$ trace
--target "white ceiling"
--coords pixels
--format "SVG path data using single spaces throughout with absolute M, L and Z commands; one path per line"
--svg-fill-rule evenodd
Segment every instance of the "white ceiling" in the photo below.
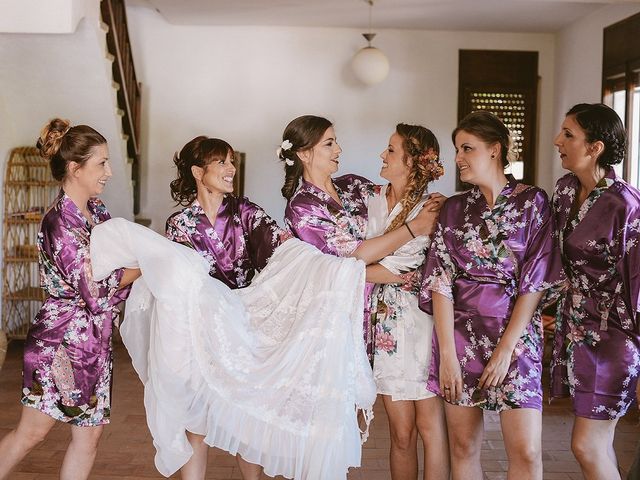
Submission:
M 440 30 L 461 30 L 515 32 L 553 32 L 606 5 L 618 3 L 640 3 L 639 0 L 411 0 L 375 0 L 373 11 L 373 29 L 386 28 Z M 129 0 L 130 4 L 156 9 L 169 23 L 184 25 L 256 25 L 279 26 L 347 27 L 366 29 L 368 22 L 368 6 L 365 0 Z

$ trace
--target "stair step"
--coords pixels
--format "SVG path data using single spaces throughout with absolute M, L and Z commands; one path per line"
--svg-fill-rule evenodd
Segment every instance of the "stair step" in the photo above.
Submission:
M 116 114 L 119 116 L 124 117 L 125 113 L 125 111 L 124 110 L 120 108 L 116 108 Z
M 112 54 L 108 52 L 106 52 L 105 57 L 106 55 L 106 59 L 112 63 L 115 61 L 115 56 Z
M 134 159 L 130 156 L 127 156 L 127 163 L 128 165 L 132 165 L 134 163 Z
M 118 82 L 114 81 L 112 81 L 112 88 L 116 90 L 116 91 L 120 90 L 120 84 Z
M 110 28 L 108 24 L 101 20 L 100 21 L 100 29 L 107 33 L 109 32 Z

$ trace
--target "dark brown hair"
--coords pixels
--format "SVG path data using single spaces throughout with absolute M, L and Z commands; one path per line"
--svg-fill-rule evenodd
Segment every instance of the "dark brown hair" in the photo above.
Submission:
M 422 126 L 401 123 L 396 126 L 396 133 L 403 139 L 403 149 L 405 153 L 405 165 L 410 158 L 413 162 L 404 196 L 400 201 L 402 209 L 385 232 L 393 231 L 402 225 L 413 208 L 420 200 L 429 182 L 433 181 L 443 175 L 444 169 L 439 158 L 440 149 L 438 141 L 432 131 Z
M 511 138 L 509 130 L 497 116 L 487 111 L 477 111 L 469 114 L 462 119 L 456 128 L 452 133 L 452 140 L 455 146 L 455 137 L 460 131 L 464 131 L 477 137 L 487 144 L 492 145 L 496 143 L 500 144 L 500 156 L 502 167 L 505 168 L 509 165 L 509 153 L 511 146 Z
M 592 143 L 599 141 L 603 142 L 605 149 L 597 159 L 598 165 L 605 168 L 621 162 L 625 156 L 627 140 L 627 135 L 621 119 L 613 109 L 603 104 L 592 104 L 582 103 L 574 106 L 567 112 L 566 116 L 573 115 L 578 123 L 585 133 L 587 142 Z
M 289 123 L 283 133 L 281 140 L 291 142 L 291 146 L 288 150 L 280 149 L 279 158 L 284 162 L 285 174 L 285 181 L 281 191 L 284 198 L 289 199 L 292 197 L 296 190 L 303 173 L 303 166 L 301 161 L 298 156 L 298 152 L 310 149 L 317 145 L 328 128 L 332 126 L 331 122 L 325 118 L 312 115 L 305 115 L 296 118 Z M 293 163 L 291 166 L 286 162 Z
M 94 129 L 86 125 L 79 125 L 71 127 L 68 120 L 54 118 L 44 126 L 36 143 L 41 156 L 49 161 L 51 172 L 54 179 L 62 182 L 68 173 L 68 166 L 70 162 L 75 162 L 81 166 L 85 163 L 92 154 L 94 147 L 106 144 L 106 139 Z
M 215 161 L 224 161 L 230 153 L 233 157 L 234 152 L 233 148 L 225 141 L 217 138 L 209 138 L 205 136 L 198 136 L 189 142 L 182 148 L 180 152 L 175 154 L 173 161 L 177 169 L 177 178 L 170 183 L 171 195 L 172 199 L 178 204 L 185 206 L 191 205 L 197 196 L 197 185 L 196 180 L 191 170 L 191 166 L 196 166 L 206 169 L 207 165 Z

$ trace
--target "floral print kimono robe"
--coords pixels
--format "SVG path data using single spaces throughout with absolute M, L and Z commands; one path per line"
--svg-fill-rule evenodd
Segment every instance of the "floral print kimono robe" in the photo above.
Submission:
M 614 419 L 623 416 L 634 398 L 640 366 L 640 231 L 640 192 L 621 180 L 611 168 L 579 208 L 574 204 L 580 181 L 572 174 L 565 175 L 557 182 L 553 199 L 553 207 L 564 267 L 569 281 L 569 288 L 558 304 L 551 393 L 555 397 L 572 394 L 576 416 L 597 419 Z
M 418 294 L 420 290 L 420 273 L 430 241 L 429 236 L 418 236 L 405 244 L 379 262 L 383 266 L 391 272 L 398 275 L 418 270 L 417 280 L 406 283 L 376 285 L 370 297 L 371 323 L 374 329 L 373 372 L 377 388 L 377 393 L 391 396 L 393 400 L 419 400 L 435 396 L 426 387 L 430 363 L 433 323 L 432 317 L 421 310 L 418 305 Z M 373 238 L 382 235 L 402 210 L 402 205 L 398 203 L 389 213 L 386 195 L 389 185 L 376 186 L 368 204 L 368 215 L 367 238 Z M 416 204 L 407 217 L 407 221 L 413 219 L 420 212 L 429 195 L 425 192 L 421 200 Z
M 333 179 L 334 186 L 343 205 L 338 204 L 331 196 L 319 188 L 303 179 L 301 185 L 288 202 L 285 211 L 285 224 L 294 236 L 315 246 L 323 252 L 342 257 L 350 256 L 366 238 L 367 218 L 367 201 L 373 187 L 372 183 L 365 178 L 349 174 Z
M 342 257 L 350 256 L 366 238 L 367 228 L 367 203 L 374 187 L 371 181 L 356 175 L 348 174 L 333 179 L 334 186 L 343 205 L 338 204 L 331 196 L 319 188 L 303 179 L 301 185 L 288 202 L 285 211 L 285 223 L 290 232 L 297 238 L 315 246 L 324 253 Z M 368 323 L 369 315 L 365 311 L 364 340 L 368 356 L 371 360 L 373 349 L 372 329 Z M 367 283 L 365 289 L 365 306 L 375 284 Z
M 119 312 L 116 306 L 128 296 L 130 288 L 117 289 L 124 270 L 117 270 L 100 282 L 93 282 L 89 252 L 89 240 L 92 227 L 69 197 L 62 191 L 43 219 L 38 237 L 38 243 L 41 283 L 48 296 L 30 327 L 24 347 L 23 388 L 22 404 L 39 410 L 57 420 L 80 426 L 94 426 L 109 423 L 111 404 L 112 356 L 112 325 Z M 102 202 L 96 198 L 87 203 L 94 225 L 108 220 L 110 216 Z
M 491 355 L 507 326 L 517 296 L 546 290 L 563 280 L 560 258 L 553 239 L 553 221 L 546 193 L 538 188 L 522 184 L 509 177 L 508 182 L 496 200 L 493 208 L 489 208 L 478 187 L 447 200 L 440 213 L 439 222 L 424 269 L 420 305 L 427 313 L 432 313 L 432 290 L 446 297 L 454 303 L 454 335 L 457 356 L 461 366 L 463 389 L 459 405 L 480 407 L 484 409 L 498 411 L 523 407 L 542 410 L 541 374 L 542 370 L 543 333 L 539 306 L 517 343 L 506 378 L 500 387 L 480 390 L 477 384 Z M 439 348 L 434 330 L 433 354 L 427 388 L 441 396 L 439 384 Z
M 213 226 L 198 201 L 169 217 L 166 223 L 166 238 L 194 249 L 210 263 L 210 275 L 224 283 L 232 289 L 245 287 L 249 285 L 256 271 L 263 269 L 276 248 L 289 236 L 286 231 L 278 227 L 277 223 L 269 217 L 263 209 L 250 201 L 246 197 L 240 198 L 228 194 L 224 197 Z

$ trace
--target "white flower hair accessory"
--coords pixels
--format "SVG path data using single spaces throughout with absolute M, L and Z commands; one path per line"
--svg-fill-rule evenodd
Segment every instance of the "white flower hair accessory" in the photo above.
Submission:
M 276 153 L 279 159 L 280 157 L 281 159 L 282 152 L 291 149 L 293 145 L 289 140 L 285 139 L 286 140 L 283 140 L 280 146 L 277 150 Z M 293 166 L 294 165 L 294 161 L 290 159 L 285 159 L 285 164 L 289 166 Z

